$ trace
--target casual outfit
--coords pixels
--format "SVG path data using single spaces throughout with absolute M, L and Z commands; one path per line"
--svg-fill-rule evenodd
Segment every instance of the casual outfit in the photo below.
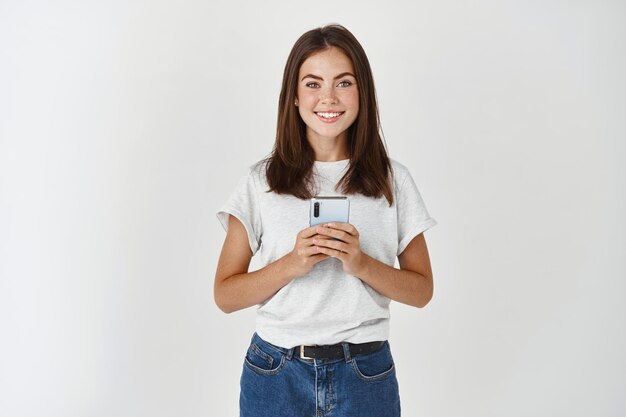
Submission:
M 383 296 L 358 278 L 344 273 L 340 259 L 329 258 L 316 264 L 309 273 L 295 278 L 269 299 L 258 306 L 256 328 L 244 361 L 240 400 L 241 416 L 360 416 L 400 416 L 400 409 L 397 382 L 389 344 L 389 298 Z M 294 247 L 297 233 L 309 226 L 310 201 L 270 192 L 265 176 L 265 162 L 259 162 L 250 167 L 216 217 L 227 231 L 229 214 L 235 216 L 244 225 L 253 255 L 259 256 L 262 265 L 267 265 L 289 253 Z M 391 207 L 385 197 L 373 198 L 359 194 L 347 196 L 350 201 L 349 221 L 358 231 L 361 251 L 376 259 L 393 267 L 398 257 L 414 237 L 435 225 L 436 221 L 429 215 L 416 185 L 407 168 L 391 158 L 394 203 Z M 342 196 L 335 187 L 350 165 L 347 159 L 333 162 L 314 161 L 315 196 Z M 337 345 L 317 351 L 307 348 L 302 354 L 300 345 Z M 360 348 L 359 345 L 377 341 L 381 343 Z M 363 353 L 360 349 L 375 349 Z

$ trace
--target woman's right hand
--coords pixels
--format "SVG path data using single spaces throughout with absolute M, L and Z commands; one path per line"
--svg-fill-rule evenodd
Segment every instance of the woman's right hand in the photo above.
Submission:
M 299 276 L 307 274 L 313 267 L 317 263 L 329 257 L 329 255 L 320 253 L 317 246 L 313 244 L 313 238 L 317 236 L 316 227 L 318 226 L 313 226 L 301 230 L 297 235 L 293 250 L 285 256 L 291 271 L 295 276 Z

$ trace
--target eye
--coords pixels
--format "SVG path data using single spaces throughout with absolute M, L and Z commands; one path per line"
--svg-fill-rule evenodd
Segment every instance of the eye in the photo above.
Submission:
M 338 85 L 342 87 L 348 87 L 352 85 L 353 84 L 349 81 L 341 81 Z
M 319 84 L 315 82 L 310 82 L 305 85 L 310 88 L 314 88 L 319 87 Z

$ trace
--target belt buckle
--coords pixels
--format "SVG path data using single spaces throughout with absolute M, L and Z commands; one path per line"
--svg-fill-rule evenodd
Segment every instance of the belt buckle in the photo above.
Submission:
M 307 359 L 314 360 L 315 358 L 305 356 L 304 351 L 305 345 L 301 345 L 299 346 L 300 354 L 300 358 L 303 359 Z

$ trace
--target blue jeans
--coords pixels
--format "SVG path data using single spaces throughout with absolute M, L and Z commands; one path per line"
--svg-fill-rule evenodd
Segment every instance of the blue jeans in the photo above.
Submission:
M 350 357 L 347 343 L 343 343 L 346 359 L 301 359 L 297 348 L 286 349 L 269 343 L 254 333 L 245 357 L 240 384 L 240 417 L 317 417 L 321 416 L 338 417 L 400 417 L 400 400 L 395 368 L 388 341 L 377 351 Z

